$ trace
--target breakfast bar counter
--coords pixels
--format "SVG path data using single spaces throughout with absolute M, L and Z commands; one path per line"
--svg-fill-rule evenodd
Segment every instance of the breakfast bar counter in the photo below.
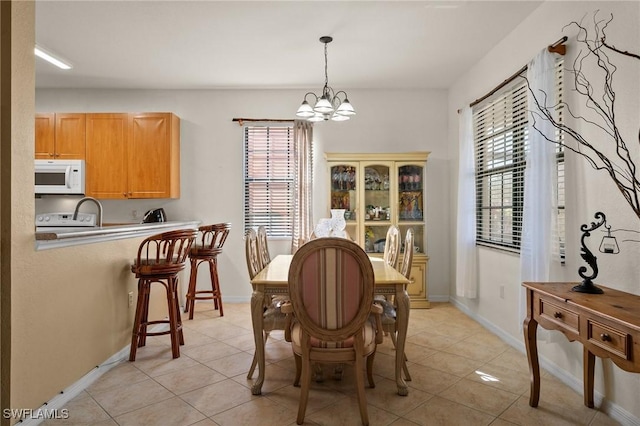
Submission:
M 155 234 L 180 229 L 197 229 L 201 221 L 167 221 L 167 222 L 125 224 L 106 225 L 99 227 L 37 227 L 35 234 L 35 250 L 41 250 L 117 240 L 121 239 L 141 237 L 146 237 Z

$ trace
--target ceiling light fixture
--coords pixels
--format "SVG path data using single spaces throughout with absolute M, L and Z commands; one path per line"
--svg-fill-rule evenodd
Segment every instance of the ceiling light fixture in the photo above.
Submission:
M 303 101 L 296 113 L 297 116 L 313 122 L 330 120 L 337 121 L 342 121 L 349 120 L 351 116 L 356 114 L 355 110 L 348 100 L 346 92 L 342 91 L 335 92 L 328 84 L 327 61 L 327 45 L 334 39 L 329 36 L 323 36 L 318 40 L 324 44 L 325 68 L 325 83 L 320 97 L 312 92 L 308 92 L 305 96 Z M 307 98 L 311 94 L 315 99 L 315 103 L 313 107 L 308 103 Z M 344 94 L 343 98 L 339 97 Z
M 34 49 L 35 55 L 62 69 L 65 70 L 69 70 L 73 66 L 57 58 L 50 53 L 46 51 L 40 47 L 36 45 Z

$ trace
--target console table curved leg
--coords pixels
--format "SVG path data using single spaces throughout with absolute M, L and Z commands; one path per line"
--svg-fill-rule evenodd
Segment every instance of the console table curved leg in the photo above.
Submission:
M 538 323 L 530 315 L 525 318 L 523 325 L 524 337 L 530 373 L 531 388 L 529 405 L 533 408 L 538 406 L 540 390 L 540 373 L 537 348 L 537 329 Z M 530 304 L 530 296 L 528 293 L 528 301 Z
M 410 300 L 407 292 L 403 287 L 405 286 L 398 286 L 401 288 L 396 291 L 397 315 L 396 322 L 397 320 L 398 333 L 396 343 L 395 375 L 398 388 L 398 395 L 403 396 L 408 396 L 408 387 L 402 375 L 404 363 L 405 345 L 408 327 L 410 304 Z
M 264 292 L 257 289 L 253 291 L 251 299 L 251 312 L 254 335 L 256 359 L 257 358 L 258 376 L 252 387 L 252 395 L 260 395 L 265 376 L 265 352 L 263 332 L 263 318 Z
M 583 376 L 584 394 L 584 405 L 590 408 L 594 408 L 594 379 L 595 359 L 595 355 L 585 348 L 583 348 L 583 364 L 584 362 L 583 370 L 584 378 Z

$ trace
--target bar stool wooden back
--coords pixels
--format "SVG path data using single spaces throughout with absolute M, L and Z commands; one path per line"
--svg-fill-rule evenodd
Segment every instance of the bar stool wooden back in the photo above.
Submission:
M 138 279 L 138 296 L 133 327 L 129 361 L 135 361 L 137 348 L 145 345 L 147 336 L 170 334 L 173 358 L 180 357 L 179 346 L 184 344 L 177 291 L 178 283 L 178 273 L 184 269 L 189 251 L 197 235 L 197 231 L 193 229 L 187 229 L 166 232 L 148 237 L 140 244 L 137 255 L 131 270 Z M 162 284 L 166 289 L 168 312 L 168 320 L 158 320 L 148 321 L 150 287 L 153 282 Z M 147 332 L 148 326 L 154 324 L 169 324 L 169 331 Z
M 215 310 L 219 310 L 221 317 L 223 314 L 222 297 L 217 268 L 217 256 L 222 252 L 223 246 L 227 238 L 231 228 L 231 223 L 219 223 L 199 227 L 199 236 L 196 243 L 192 247 L 189 254 L 191 269 L 190 279 L 186 299 L 185 313 L 189 312 L 189 320 L 193 319 L 195 303 L 196 300 L 213 300 Z M 208 263 L 209 267 L 211 284 L 211 290 L 197 290 L 197 274 L 199 265 L 204 262 Z

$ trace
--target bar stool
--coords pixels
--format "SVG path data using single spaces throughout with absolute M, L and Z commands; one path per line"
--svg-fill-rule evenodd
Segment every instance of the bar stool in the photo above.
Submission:
M 131 270 L 138 279 L 138 296 L 132 336 L 129 361 L 135 361 L 137 348 L 145 345 L 147 336 L 170 334 L 173 358 L 180 357 L 179 346 L 184 344 L 177 291 L 178 283 L 178 273 L 185 268 L 187 255 L 198 233 L 195 229 L 186 229 L 167 232 L 151 236 L 144 240 L 139 247 L 137 255 Z M 150 288 L 152 283 L 160 283 L 166 288 L 168 311 L 168 319 L 149 321 L 148 317 Z M 169 324 L 169 331 L 147 332 L 148 326 L 154 324 Z
M 185 313 L 189 312 L 189 320 L 193 319 L 195 300 L 208 300 L 210 299 L 214 301 L 214 309 L 220 311 L 220 316 L 223 316 L 222 298 L 217 269 L 217 255 L 222 252 L 222 248 L 230 231 L 231 223 L 219 223 L 211 225 L 203 226 L 199 227 L 200 237 L 197 243 L 193 246 L 189 252 L 191 271 L 190 279 L 186 299 Z M 209 266 L 212 290 L 196 290 L 197 282 L 197 274 L 199 265 L 204 262 L 208 262 Z

